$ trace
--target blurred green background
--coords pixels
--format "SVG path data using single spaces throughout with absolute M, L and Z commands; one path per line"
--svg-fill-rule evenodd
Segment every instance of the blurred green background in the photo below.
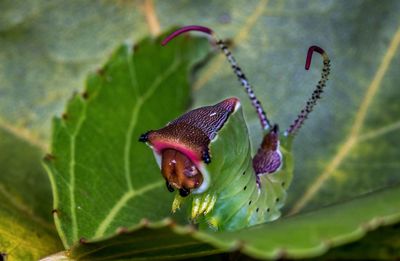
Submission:
M 331 58 L 332 72 L 322 99 L 299 134 L 295 143 L 295 174 L 284 215 L 315 209 L 400 183 L 400 102 L 400 50 L 400 1 L 395 1 L 202 1 L 48 1 L 40 0 L 22 1 L 0 0 L 0 199 L 0 215 L 4 217 L 0 222 L 0 251 L 12 251 L 30 243 L 35 231 L 30 231 L 30 227 L 37 227 L 42 232 L 34 241 L 38 242 L 35 247 L 25 248 L 26 253 L 38 248 L 42 252 L 32 252 L 32 258 L 61 249 L 52 227 L 50 183 L 40 164 L 40 159 L 48 150 L 50 139 L 50 120 L 55 115 L 61 115 L 67 101 L 73 93 L 82 90 L 87 73 L 95 70 L 108 59 L 113 50 L 124 41 L 135 42 L 147 35 L 155 36 L 175 25 L 197 24 L 211 27 L 221 38 L 233 42 L 232 50 L 265 107 L 269 118 L 285 129 L 299 112 L 315 85 L 320 73 L 320 57 L 314 57 L 311 71 L 303 70 L 307 48 L 311 45 L 318 45 L 324 48 Z M 210 104 L 229 96 L 238 96 L 244 105 L 252 139 L 257 144 L 261 137 L 257 119 L 223 56 L 216 54 L 193 77 L 193 90 L 190 108 Z M 25 236 L 12 237 L 9 233 L 11 226 Z

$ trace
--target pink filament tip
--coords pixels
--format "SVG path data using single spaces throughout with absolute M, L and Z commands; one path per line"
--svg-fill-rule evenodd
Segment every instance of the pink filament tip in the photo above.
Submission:
M 198 31 L 206 33 L 211 35 L 212 34 L 212 30 L 206 27 L 195 25 L 189 25 L 191 26 L 186 26 L 179 29 L 168 35 L 162 42 L 163 47 L 165 45 L 170 41 L 181 34 L 190 31 Z
M 326 52 L 321 48 L 317 46 L 312 46 L 310 47 L 309 48 L 307 54 L 306 62 L 305 67 L 306 70 L 309 70 L 311 64 L 312 56 L 314 51 L 317 52 L 322 55 Z

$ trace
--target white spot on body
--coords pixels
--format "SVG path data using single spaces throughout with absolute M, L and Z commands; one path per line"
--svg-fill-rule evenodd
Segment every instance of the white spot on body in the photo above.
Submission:
M 280 150 L 280 141 L 278 141 L 277 152 L 280 158 L 280 165 L 275 172 L 277 172 L 281 170 L 283 165 L 283 156 Z
M 241 104 L 239 100 L 238 100 L 236 104 L 235 105 L 234 112 L 235 112 L 240 108 Z
M 157 151 L 153 149 L 153 153 L 155 157 L 157 164 L 161 170 L 161 162 L 162 160 L 161 155 L 156 152 Z
M 175 159 L 171 160 L 168 164 L 170 166 L 171 166 L 176 164 L 176 160 Z
M 209 115 L 211 117 L 216 115 L 218 113 L 214 112 Z
M 203 181 L 201 185 L 197 188 L 192 191 L 193 194 L 198 194 L 202 193 L 207 190 L 210 184 L 210 177 L 208 172 L 206 169 L 204 164 L 202 163 L 198 166 L 197 167 L 203 176 Z

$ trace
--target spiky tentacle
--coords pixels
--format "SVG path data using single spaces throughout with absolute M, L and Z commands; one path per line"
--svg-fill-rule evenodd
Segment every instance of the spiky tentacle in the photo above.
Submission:
M 247 78 L 226 45 L 223 41 L 216 37 L 215 33 L 210 29 L 206 27 L 195 25 L 186 26 L 179 29 L 175 31 L 164 39 L 161 45 L 166 45 L 169 41 L 183 33 L 190 31 L 200 31 L 212 36 L 213 39 L 227 58 L 233 70 L 239 81 L 244 88 L 250 99 L 252 104 L 256 111 L 258 115 L 261 125 L 263 129 L 269 129 L 270 123 L 262 106 L 260 101 L 256 97 L 252 88 Z
M 317 46 L 311 46 L 308 50 L 306 62 L 305 67 L 306 70 L 309 70 L 311 62 L 313 52 L 317 52 L 322 55 L 323 59 L 323 67 L 321 75 L 321 78 L 316 86 L 316 87 L 311 96 L 306 103 L 305 107 L 301 110 L 297 117 L 290 126 L 285 132 L 285 136 L 291 135 L 295 135 L 299 129 L 300 129 L 304 122 L 308 117 L 308 115 L 312 112 L 313 108 L 317 103 L 318 99 L 320 99 L 324 88 L 328 79 L 328 76 L 330 72 L 330 60 L 326 52 L 321 48 Z

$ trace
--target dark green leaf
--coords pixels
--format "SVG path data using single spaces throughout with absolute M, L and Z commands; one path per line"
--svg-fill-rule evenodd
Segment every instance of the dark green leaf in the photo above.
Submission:
M 206 54 L 207 44 L 206 40 L 195 40 L 191 38 L 183 38 L 167 48 L 161 47 L 159 38 L 153 39 L 148 38 L 134 46 L 128 45 L 121 46 L 112 56 L 107 64 L 97 72 L 89 76 L 84 93 L 74 96 L 69 103 L 63 117 L 54 119 L 52 153 L 46 162 L 51 177 L 54 194 L 54 207 L 57 211 L 55 217 L 58 230 L 65 246 L 69 246 L 81 238 L 98 238 L 114 233 L 118 227 L 133 225 L 145 217 L 151 220 L 158 220 L 171 214 L 171 204 L 164 204 L 172 200 L 172 195 L 168 193 L 151 151 L 145 144 L 138 142 L 139 136 L 152 128 L 163 125 L 184 111 L 186 106 L 189 89 L 188 77 L 189 71 L 193 64 Z
M 396 224 L 398 225 L 383 227 L 378 230 L 368 233 L 365 237 L 358 241 L 341 247 L 335 248 L 331 250 L 325 255 L 321 256 L 318 260 L 346 260 L 350 259 L 367 260 L 395 260 L 399 258 L 400 254 L 400 240 L 399 236 L 400 230 L 400 225 Z
M 196 255 L 209 255 L 221 250 L 226 251 L 239 250 L 252 257 L 274 259 L 278 258 L 309 257 L 320 255 L 332 247 L 359 239 L 368 231 L 375 229 L 379 226 L 396 222 L 400 217 L 399 211 L 400 203 L 397 199 L 400 195 L 400 186 L 377 192 L 358 198 L 348 202 L 320 209 L 316 211 L 292 217 L 234 232 L 221 232 L 217 233 L 196 231 L 191 227 L 181 227 L 168 220 L 155 224 L 144 223 L 130 230 L 121 231 L 119 234 L 100 241 L 82 242 L 73 246 L 71 254 L 75 259 L 101 260 L 112 260 L 118 258 L 132 258 L 132 260 L 139 260 L 144 258 L 157 259 L 163 259 L 181 257 L 188 257 Z

